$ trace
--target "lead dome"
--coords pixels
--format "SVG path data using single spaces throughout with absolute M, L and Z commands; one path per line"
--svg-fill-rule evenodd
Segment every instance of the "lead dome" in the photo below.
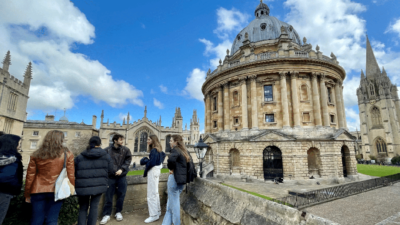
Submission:
M 291 25 L 281 21 L 275 17 L 269 15 L 270 11 L 269 7 L 261 1 L 257 7 L 255 11 L 255 19 L 245 28 L 237 35 L 233 43 L 231 50 L 231 56 L 235 54 L 243 45 L 243 41 L 246 40 L 246 32 L 248 35 L 248 40 L 252 43 L 268 40 L 277 40 L 280 36 L 282 31 L 281 28 L 283 27 L 286 31 L 294 43 L 301 45 L 300 37 L 295 29 Z

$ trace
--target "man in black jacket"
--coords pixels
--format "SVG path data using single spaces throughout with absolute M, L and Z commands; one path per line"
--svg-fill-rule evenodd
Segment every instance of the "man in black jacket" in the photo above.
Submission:
M 122 221 L 123 219 L 121 212 L 123 207 L 123 204 L 127 188 L 126 176 L 129 171 L 129 167 L 132 160 L 131 150 L 123 145 L 124 137 L 121 135 L 117 134 L 113 136 L 112 140 L 114 144 L 106 148 L 105 150 L 110 156 L 113 163 L 113 169 L 109 176 L 109 187 L 105 195 L 105 203 L 103 211 L 103 218 L 99 224 L 106 224 L 110 219 L 112 208 L 113 196 L 115 192 L 117 194 L 116 211 L 115 218 L 116 216 L 117 221 Z

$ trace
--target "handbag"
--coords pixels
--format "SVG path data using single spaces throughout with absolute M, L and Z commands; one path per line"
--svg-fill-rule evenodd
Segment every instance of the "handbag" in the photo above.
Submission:
M 61 172 L 56 181 L 55 186 L 55 201 L 65 199 L 71 196 L 76 195 L 75 187 L 71 184 L 69 180 L 67 174 L 66 163 L 67 155 L 65 151 L 64 154 L 64 163 L 63 168 Z

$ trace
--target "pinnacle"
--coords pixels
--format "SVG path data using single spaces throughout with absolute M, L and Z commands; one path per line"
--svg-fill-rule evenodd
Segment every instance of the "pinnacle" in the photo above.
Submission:
M 32 76 L 32 64 L 30 61 L 25 71 L 24 77 L 26 77 L 31 78 Z
M 3 64 L 6 64 L 11 65 L 11 58 L 10 51 L 7 51 L 6 55 L 3 61 Z
M 363 70 L 361 68 L 361 79 L 365 78 L 365 76 Z

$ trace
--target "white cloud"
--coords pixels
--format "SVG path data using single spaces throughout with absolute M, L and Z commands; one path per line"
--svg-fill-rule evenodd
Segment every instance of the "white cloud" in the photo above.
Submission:
M 357 98 L 356 91 L 360 84 L 360 77 L 353 76 L 350 80 L 348 79 L 347 78 L 345 83 L 344 81 L 343 87 L 344 86 L 343 90 L 343 94 L 344 102 L 345 107 L 351 107 L 358 104 L 358 100 Z
M 385 32 L 385 33 L 392 32 L 397 33 L 399 36 L 400 38 L 400 18 L 396 20 L 395 21 L 395 22 L 390 24 L 386 31 Z
M 154 98 L 153 97 L 153 102 L 154 106 L 155 106 L 160 109 L 163 109 L 164 107 L 164 106 L 161 102 Z
M 214 69 L 219 65 L 219 61 L 220 59 L 223 61 L 226 55 L 226 51 L 231 48 L 232 44 L 233 43 L 228 40 L 225 40 L 216 46 L 210 41 L 205 39 L 200 39 L 198 40 L 206 45 L 206 49 L 204 53 L 205 56 L 213 55 L 216 56 L 216 57 L 210 60 L 210 64 L 212 69 Z
M 85 96 L 90 98 L 95 102 L 103 101 L 113 107 L 118 107 L 128 104 L 143 106 L 142 97 L 143 93 L 127 82 L 113 78 L 110 71 L 97 60 L 93 60 L 82 54 L 70 51 L 76 43 L 86 44 L 92 44 L 95 36 L 95 29 L 83 13 L 68 0 L 49 1 L 39 0 L 34 2 L 27 0 L 20 0 L 16 1 L 0 1 L 0 14 L 2 18 L 0 22 L 0 44 L 0 54 L 5 54 L 7 50 L 11 50 L 12 62 L 10 73 L 21 80 L 28 61 L 33 61 L 33 77 L 28 105 L 28 110 L 36 109 L 43 110 L 71 108 L 78 96 Z
M 201 90 L 202 84 L 204 83 L 206 75 L 206 72 L 201 70 L 202 69 L 195 68 L 190 74 L 188 78 L 186 79 L 187 83 L 187 84 L 184 90 L 190 97 L 196 99 L 200 101 L 203 101 L 204 96 Z
M 159 87 L 162 92 L 166 94 L 168 93 L 168 88 L 162 85 L 159 86 Z
M 217 10 L 217 15 L 218 19 L 217 20 L 218 26 L 214 31 L 218 36 L 218 37 L 222 39 L 226 39 L 230 37 L 231 32 L 235 32 L 239 30 L 239 31 L 245 26 L 249 23 L 248 22 L 249 15 L 241 12 L 234 8 L 233 7 L 230 11 L 226 9 L 222 7 Z

